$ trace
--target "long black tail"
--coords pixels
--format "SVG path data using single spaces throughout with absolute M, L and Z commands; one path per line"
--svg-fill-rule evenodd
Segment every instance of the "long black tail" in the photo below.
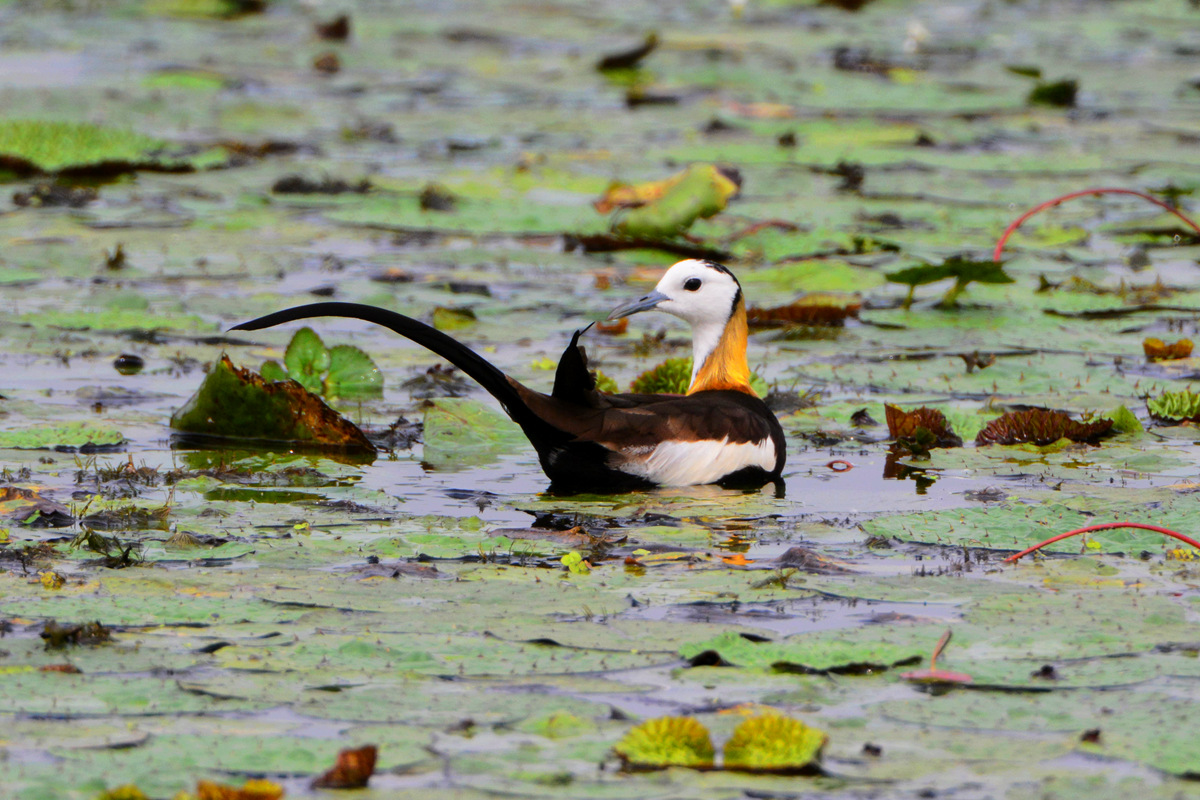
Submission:
M 509 416 L 521 426 L 536 444 L 535 434 L 546 434 L 550 426 L 532 413 L 503 372 L 473 351 L 445 334 L 421 322 L 389 310 L 363 304 L 339 302 L 322 302 L 290 308 L 233 326 L 230 330 L 256 330 L 302 319 L 328 316 L 353 318 L 381 325 L 421 345 L 450 362 L 476 381 L 502 404 Z

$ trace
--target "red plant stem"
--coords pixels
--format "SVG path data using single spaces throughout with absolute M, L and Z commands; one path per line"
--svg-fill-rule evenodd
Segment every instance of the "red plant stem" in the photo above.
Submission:
M 1177 209 L 1162 201 L 1145 193 L 1134 190 L 1121 188 L 1101 187 L 1070 193 L 1047 201 L 1027 211 L 1011 223 L 1003 233 L 997 243 L 993 253 L 993 260 L 999 263 L 1005 245 L 1010 236 L 1029 218 L 1042 211 L 1054 207 L 1072 199 L 1087 196 L 1106 194 L 1122 194 L 1136 196 L 1156 205 L 1176 216 L 1200 235 L 1200 226 Z
M 1097 531 L 1120 528 L 1134 528 L 1154 531 L 1172 537 L 1188 544 L 1195 548 L 1200 549 L 1200 542 L 1185 535 L 1164 527 L 1141 523 L 1131 522 L 1117 522 L 1100 524 L 1076 529 L 1052 537 L 1005 559 L 1004 563 L 1013 562 L 1047 545 L 1072 536 Z
M 936 663 L 937 659 L 941 654 L 952 637 L 952 629 L 948 628 L 940 638 L 932 653 L 930 667 L 931 672 L 936 670 Z

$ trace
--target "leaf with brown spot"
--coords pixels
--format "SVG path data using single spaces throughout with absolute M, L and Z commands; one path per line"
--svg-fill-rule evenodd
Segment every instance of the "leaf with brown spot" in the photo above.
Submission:
M 327 772 L 313 780 L 311 786 L 315 788 L 350 789 L 366 787 L 370 778 L 374 771 L 377 757 L 377 746 L 367 745 L 360 748 L 343 750 L 339 752 L 334 766 Z
M 1114 422 L 1110 419 L 1103 419 L 1090 423 L 1084 423 L 1073 420 L 1063 412 L 1041 409 L 1030 409 L 1025 411 L 1009 412 L 990 422 L 976 437 L 976 445 L 1001 444 L 1005 445 L 1027 443 L 1044 446 L 1065 438 L 1075 442 L 1094 442 L 1110 432 Z

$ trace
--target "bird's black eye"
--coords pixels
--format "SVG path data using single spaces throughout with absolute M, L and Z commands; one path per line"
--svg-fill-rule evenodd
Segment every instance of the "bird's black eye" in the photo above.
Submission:
M 683 288 L 688 291 L 696 291 L 701 287 L 702 283 L 701 278 L 692 277 L 685 281 Z

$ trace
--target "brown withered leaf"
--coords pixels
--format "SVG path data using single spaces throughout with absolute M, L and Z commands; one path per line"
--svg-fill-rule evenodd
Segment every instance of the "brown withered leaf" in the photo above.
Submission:
M 327 772 L 313 780 L 311 786 L 315 788 L 349 789 L 366 787 L 369 779 L 374 771 L 377 755 L 377 748 L 374 744 L 355 749 L 346 749 L 339 752 L 334 766 Z
M 602 72 L 611 70 L 628 69 L 636 68 L 642 60 L 656 49 L 659 43 L 658 35 L 651 31 L 645 37 L 642 43 L 622 51 L 606 55 L 597 62 L 596 69 Z
M 624 334 L 628 327 L 628 317 L 623 317 L 612 322 L 601 321 L 597 323 L 596 328 L 599 333 L 610 335 L 617 335 Z
M 1075 442 L 1094 442 L 1108 433 L 1113 425 L 1112 419 L 1103 419 L 1090 423 L 1084 423 L 1073 420 L 1063 412 L 1041 409 L 1031 409 L 1023 411 L 1008 412 L 988 424 L 976 437 L 976 445 L 1031 443 L 1040 446 L 1047 445 L 1065 438 Z
M 962 439 L 955 434 L 941 411 L 923 406 L 908 412 L 888 403 L 885 407 L 886 419 L 890 437 L 898 442 L 915 442 L 926 447 L 958 447 L 962 445 Z
M 1144 353 L 1148 360 L 1153 361 L 1182 359 L 1190 357 L 1194 346 L 1191 339 L 1181 339 L 1173 343 L 1169 344 L 1160 339 L 1151 337 L 1143 341 Z
M 28 524 L 35 527 L 60 527 L 71 525 L 75 520 L 69 509 L 63 505 L 41 495 L 37 490 L 11 486 L 0 487 L 0 515 L 14 521 Z
M 77 667 L 67 662 L 62 664 L 53 664 L 40 666 L 38 671 L 43 672 L 53 672 L 69 674 L 81 674 L 81 670 Z
M 196 800 L 280 800 L 285 794 L 283 787 L 270 781 L 259 779 L 248 780 L 242 787 L 236 787 L 203 780 L 198 781 L 195 794 Z
M 346 14 L 345 13 L 326 23 L 319 22 L 314 25 L 314 29 L 318 38 L 331 41 L 344 41 L 348 39 L 351 31 L 350 17 Z
M 762 329 L 795 326 L 826 326 L 839 327 L 844 325 L 847 318 L 856 318 L 861 308 L 861 299 L 856 296 L 836 293 L 809 293 L 787 305 L 770 308 L 751 307 L 746 311 L 751 329 Z

